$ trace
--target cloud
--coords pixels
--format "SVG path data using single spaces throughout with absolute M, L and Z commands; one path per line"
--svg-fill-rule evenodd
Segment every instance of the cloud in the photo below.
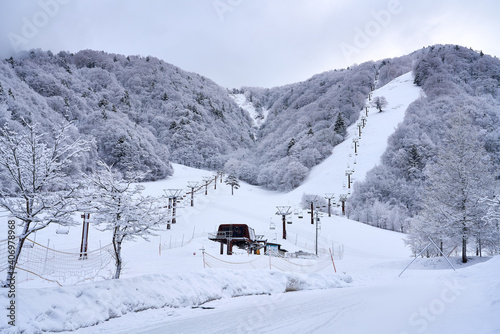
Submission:
M 74 52 L 83 49 L 93 49 L 116 53 L 155 56 L 184 69 L 202 74 L 229 88 L 250 85 L 269 87 L 304 80 L 317 73 L 367 61 L 399 56 L 435 43 L 464 45 L 500 56 L 499 30 L 500 22 L 495 16 L 500 12 L 500 3 L 494 0 L 475 2 L 456 0 L 431 1 L 383 0 L 370 1 L 326 0 L 309 1 L 303 0 L 211 0 L 205 1 L 189 0 L 177 1 L 87 0 L 83 1 L 65 0 L 4 1 L 0 6 L 0 48 L 3 57 L 14 52 L 10 37 L 13 32 L 23 37 L 23 25 L 34 24 L 37 31 L 25 39 L 24 48 L 39 48 L 56 52 L 63 50 Z M 403 9 L 396 14 L 391 14 L 388 25 L 377 19 L 377 14 L 385 11 L 397 4 Z M 361 47 L 356 46 L 356 41 L 363 44 L 359 33 L 371 32 L 367 42 Z M 358 50 L 347 58 L 344 45 L 354 45 Z M 48 19 L 44 22 L 44 11 Z

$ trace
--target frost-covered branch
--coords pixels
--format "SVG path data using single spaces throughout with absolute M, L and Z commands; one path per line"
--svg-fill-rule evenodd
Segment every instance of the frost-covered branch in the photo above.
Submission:
M 164 207 L 164 199 L 141 195 L 144 188 L 136 183 L 140 180 L 138 173 L 127 179 L 123 179 L 121 174 L 104 163 L 100 161 L 98 170 L 94 174 L 85 177 L 89 183 L 89 195 L 87 199 L 87 211 L 93 214 L 95 224 L 103 231 L 107 230 L 113 232 L 112 241 L 114 247 L 116 270 L 114 278 L 119 279 L 123 264 L 121 249 L 123 241 L 139 237 L 146 239 L 155 233 L 161 223 L 166 221 L 168 214 Z
M 25 240 L 30 234 L 46 227 L 52 223 L 70 226 L 73 222 L 71 215 L 77 210 L 77 197 L 76 192 L 77 184 L 69 184 L 64 180 L 65 174 L 64 169 L 71 164 L 73 158 L 88 149 L 89 143 L 81 139 L 71 140 L 67 133 L 72 124 L 64 124 L 50 143 L 51 139 L 39 133 L 37 123 L 29 124 L 25 122 L 25 131 L 19 133 L 13 130 L 6 124 L 0 131 L 0 173 L 8 188 L 0 190 L 0 207 L 8 211 L 11 216 L 17 219 L 22 231 L 17 237 L 17 242 L 15 255 L 12 265 L 16 265 Z M 11 278 L 8 273 L 7 282 Z

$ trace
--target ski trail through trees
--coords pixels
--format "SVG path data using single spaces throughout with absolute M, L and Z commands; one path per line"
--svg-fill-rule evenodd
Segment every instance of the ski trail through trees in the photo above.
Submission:
M 378 164 L 387 146 L 387 139 L 394 131 L 399 123 L 403 121 L 406 110 L 411 103 L 418 99 L 421 93 L 421 89 L 413 84 L 412 72 L 408 72 L 380 88 L 373 91 L 371 99 L 383 95 L 389 103 L 383 112 L 379 112 L 375 107 L 369 106 L 369 100 L 366 101 L 368 112 L 365 127 L 361 129 L 361 136 L 358 142 L 357 155 L 356 155 L 352 139 L 359 138 L 359 132 L 358 123 L 362 122 L 361 116 L 366 115 L 366 108 L 361 112 L 358 120 L 347 129 L 348 134 L 343 142 L 334 148 L 331 156 L 322 163 L 312 169 L 304 184 L 290 193 L 291 197 L 295 197 L 299 194 L 305 193 L 321 195 L 322 196 L 326 193 L 334 193 L 337 201 L 339 194 L 348 194 L 346 170 L 350 168 L 355 170 L 350 177 L 353 183 L 363 180 L 367 172 Z

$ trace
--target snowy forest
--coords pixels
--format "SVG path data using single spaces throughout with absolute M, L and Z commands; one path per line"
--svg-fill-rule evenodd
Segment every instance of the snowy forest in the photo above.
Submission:
M 145 180 L 158 180 L 171 175 L 170 161 L 193 167 L 227 171 L 250 183 L 277 190 L 290 190 L 298 186 L 311 168 L 329 156 L 331 149 L 345 138 L 345 128 L 357 119 L 378 74 L 381 85 L 411 69 L 411 57 L 407 56 L 388 62 L 369 62 L 346 69 L 326 72 L 315 76 L 304 82 L 269 89 L 245 87 L 229 91 L 203 76 L 187 72 L 153 57 L 127 56 L 87 50 L 74 54 L 62 52 L 55 55 L 49 51 L 33 50 L 14 58 L 0 61 L 0 126 L 8 124 L 14 129 L 22 129 L 25 122 L 40 124 L 42 130 L 49 132 L 58 124 L 67 121 L 73 125 L 72 136 L 94 141 L 90 151 L 73 164 L 74 175 L 83 170 L 93 171 L 97 158 L 121 171 L 132 169 L 145 172 Z M 239 107 L 231 97 L 234 92 L 243 92 L 260 112 L 266 112 L 268 117 L 262 126 L 257 127 L 247 113 Z
M 95 156 L 120 170 L 135 169 L 146 173 L 146 180 L 155 180 L 165 178 L 171 174 L 170 160 L 190 166 L 214 169 L 222 167 L 228 155 L 237 150 L 250 148 L 253 142 L 250 118 L 228 96 L 227 91 L 205 77 L 185 71 L 152 57 L 124 56 L 87 50 L 72 54 L 62 52 L 56 55 L 38 50 L 34 50 L 15 59 L 11 58 L 0 62 L 0 125 L 7 123 L 16 129 L 24 122 L 38 123 L 47 131 L 64 121 L 70 121 L 74 126 L 73 135 L 93 140 L 94 144 L 86 159 L 82 158 L 76 167 L 82 170 L 95 168 Z
M 226 169 L 233 170 L 242 180 L 271 189 L 288 191 L 298 186 L 304 179 L 312 167 L 318 164 L 331 154 L 333 148 L 345 139 L 347 127 L 354 123 L 358 118 L 368 95 L 375 87 L 375 79 L 378 73 L 380 85 L 382 85 L 411 69 L 411 57 L 403 57 L 393 62 L 368 62 L 342 70 L 329 71 L 315 76 L 303 82 L 269 89 L 242 87 L 238 92 L 244 94 L 262 116 L 267 115 L 264 123 L 257 131 L 257 141 L 253 151 L 247 152 L 226 164 Z
M 89 144 L 63 171 L 69 180 L 85 173 L 98 173 L 99 161 L 125 174 L 131 170 L 142 175 L 141 180 L 160 180 L 172 174 L 171 162 L 212 170 L 221 170 L 249 183 L 274 190 L 289 191 L 300 185 L 311 169 L 330 155 L 334 147 L 345 139 L 347 127 L 357 120 L 371 91 L 410 71 L 414 72 L 414 82 L 426 93 L 408 108 L 404 121 L 390 138 L 380 165 L 370 171 L 364 181 L 355 183 L 347 208 L 348 217 L 378 227 L 409 233 L 408 241 L 415 250 L 422 248 L 426 236 L 433 236 L 444 252 L 450 252 L 459 242 L 464 250 L 473 245 L 478 252 L 498 252 L 500 236 L 496 211 L 500 203 L 495 197 L 500 159 L 500 61 L 496 58 L 459 46 L 437 45 L 397 58 L 365 63 L 316 75 L 306 81 L 275 88 L 242 87 L 229 90 L 202 76 L 184 71 L 153 57 L 127 56 L 87 50 L 74 53 L 34 50 L 0 62 L 0 127 L 19 134 L 35 127 L 50 147 L 55 140 L 49 135 L 65 124 L 65 135 L 74 142 L 83 141 Z M 231 97 L 242 93 L 255 108 L 263 122 L 259 126 Z M 3 196 L 17 191 L 14 184 L 6 182 L 6 175 L 2 174 Z
M 499 202 L 495 195 L 499 193 L 496 186 L 499 175 L 500 149 L 500 61 L 496 58 L 463 47 L 447 45 L 428 47 L 415 54 L 413 66 L 414 83 L 421 87 L 426 94 L 409 106 L 404 121 L 389 139 L 387 148 L 380 165 L 369 172 L 365 180 L 354 184 L 354 191 L 348 202 L 349 217 L 378 227 L 410 233 L 409 242 L 415 251 L 428 242 L 425 237 L 430 236 L 438 242 L 441 250 L 448 254 L 460 243 L 464 257 L 466 247 L 471 246 L 479 256 L 484 251 L 497 254 L 500 237 L 497 211 Z

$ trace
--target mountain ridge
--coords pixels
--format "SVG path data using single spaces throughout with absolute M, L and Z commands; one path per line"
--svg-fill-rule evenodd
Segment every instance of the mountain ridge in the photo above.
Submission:
M 195 73 L 185 71 L 154 57 L 125 56 L 101 51 L 83 50 L 75 54 L 64 52 L 54 55 L 50 51 L 32 50 L 21 55 L 0 62 L 0 125 L 9 124 L 21 130 L 23 120 L 37 121 L 47 130 L 64 121 L 72 121 L 75 127 L 74 134 L 94 140 L 95 144 L 88 157 L 79 162 L 81 170 L 92 169 L 96 157 L 121 170 L 132 168 L 148 173 L 146 180 L 157 180 L 171 175 L 170 161 L 194 167 L 226 171 L 250 183 L 275 190 L 288 191 L 300 185 L 311 169 L 329 156 L 336 145 L 344 140 L 344 134 L 335 132 L 335 121 L 341 116 L 347 128 L 357 120 L 370 92 L 377 87 L 381 87 L 396 77 L 417 68 L 431 48 L 424 48 L 405 56 L 360 64 L 346 69 L 329 71 L 315 75 L 308 80 L 272 88 L 242 87 L 229 92 L 211 80 Z M 259 115 L 266 111 L 266 120 L 256 128 L 247 111 L 243 110 L 231 97 L 232 93 L 243 94 Z M 425 86 L 428 74 L 421 67 L 415 82 Z M 473 52 L 467 49 L 448 46 L 457 55 Z

